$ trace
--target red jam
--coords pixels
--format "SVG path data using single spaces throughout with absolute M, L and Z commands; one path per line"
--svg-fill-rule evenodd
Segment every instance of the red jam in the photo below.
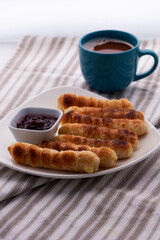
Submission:
M 55 117 L 50 116 L 36 115 L 27 115 L 23 117 L 17 124 L 17 128 L 25 129 L 36 130 L 46 130 L 50 128 L 54 125 L 57 120 L 57 118 Z

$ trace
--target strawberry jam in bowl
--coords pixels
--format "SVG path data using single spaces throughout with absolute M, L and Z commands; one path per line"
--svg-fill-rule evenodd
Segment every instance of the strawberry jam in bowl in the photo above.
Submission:
M 46 130 L 50 128 L 56 123 L 57 119 L 57 117 L 51 116 L 38 115 L 28 114 L 30 115 L 25 115 L 17 124 L 17 128 L 27 129 L 34 130 Z
M 61 110 L 48 108 L 31 107 L 27 107 L 22 109 L 15 114 L 11 120 L 8 126 L 17 141 L 30 143 L 33 144 L 38 144 L 43 141 L 50 141 L 55 135 L 58 129 L 59 124 L 63 114 Z

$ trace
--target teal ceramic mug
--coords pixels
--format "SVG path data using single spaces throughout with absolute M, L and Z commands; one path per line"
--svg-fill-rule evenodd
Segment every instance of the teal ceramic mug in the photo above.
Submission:
M 83 76 L 86 81 L 90 87 L 98 91 L 105 92 L 115 92 L 123 89 L 127 87 L 132 81 L 136 81 L 146 77 L 152 73 L 156 68 L 158 64 L 158 56 L 154 51 L 150 50 L 139 50 L 139 40 L 133 35 L 129 33 L 121 31 L 115 30 L 102 30 L 90 33 L 89 33 L 82 37 L 79 42 L 79 53 L 80 65 Z M 149 55 L 153 57 L 154 61 L 153 66 L 149 70 L 145 72 L 140 74 L 136 74 L 137 67 L 138 63 L 138 59 L 145 55 Z M 115 50 L 115 52 L 111 51 L 106 53 L 103 48 L 102 40 L 104 41 L 115 42 L 123 44 L 128 46 L 127 50 L 121 49 L 122 51 Z M 96 50 L 95 51 L 96 47 L 100 49 L 102 48 L 102 50 Z M 90 49 L 91 48 L 94 43 L 94 48 Z M 87 46 L 88 43 L 89 48 Z

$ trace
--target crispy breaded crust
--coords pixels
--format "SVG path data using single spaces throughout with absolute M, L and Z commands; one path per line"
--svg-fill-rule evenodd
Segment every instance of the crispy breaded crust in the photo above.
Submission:
M 116 140 L 108 140 L 92 139 L 84 137 L 72 135 L 67 135 L 60 134 L 62 135 L 58 135 L 53 138 L 53 141 L 69 142 L 73 143 L 77 145 L 87 145 L 91 147 L 101 148 L 102 147 L 107 147 L 112 149 L 116 152 L 118 159 L 124 159 L 128 158 L 132 155 L 133 151 L 133 148 L 131 144 L 126 141 Z
M 89 151 L 93 152 L 99 157 L 100 161 L 100 167 L 106 168 L 113 167 L 114 167 L 117 160 L 117 156 L 115 152 L 111 149 L 106 147 L 97 148 L 88 146 L 89 145 L 77 145 L 73 143 L 69 142 L 65 143 L 66 142 L 54 141 L 45 141 L 38 145 L 39 147 L 43 148 L 47 148 L 54 149 L 58 151 L 64 151 L 68 150 L 79 151 Z
M 143 135 L 147 133 L 147 125 L 144 121 L 137 119 L 132 120 L 130 119 L 117 119 L 107 118 L 93 117 L 89 115 L 84 115 L 77 113 L 73 111 L 67 111 L 63 116 L 61 122 L 61 124 L 70 123 L 81 123 L 99 126 L 100 127 L 105 127 L 115 129 L 127 129 L 134 132 L 139 136 Z
M 107 100 L 102 100 L 91 97 L 78 96 L 74 94 L 63 94 L 59 96 L 58 101 L 58 108 L 63 111 L 67 108 L 71 106 L 75 106 L 82 107 L 86 106 L 91 107 L 105 108 L 109 108 L 124 109 L 132 109 L 134 108 L 132 103 L 129 100 L 125 99 L 116 100 L 116 99 L 111 100 L 105 99 Z
M 85 172 L 90 173 L 98 171 L 100 161 L 96 154 L 92 152 L 88 151 L 80 151 L 82 152 L 68 150 L 70 151 L 63 151 L 59 152 L 56 150 L 54 150 L 46 148 L 40 148 L 37 146 L 30 144 L 17 142 L 8 147 L 8 150 L 13 158 L 18 164 L 27 165 L 34 167 L 39 167 L 53 169 L 66 170 L 80 172 Z
M 65 113 L 69 111 L 74 111 L 81 114 L 88 115 L 95 117 L 105 118 L 122 119 L 137 119 L 144 120 L 144 116 L 143 112 L 134 110 L 135 109 L 121 109 L 109 108 L 105 108 L 87 107 L 83 107 L 71 106 L 65 110 Z
M 134 147 L 136 146 L 138 142 L 138 138 L 136 134 L 133 132 L 126 129 L 112 129 L 104 127 L 100 127 L 95 125 L 91 125 L 75 123 L 68 123 L 63 125 L 62 125 L 59 130 L 59 134 L 63 134 L 76 135 L 83 136 L 88 138 L 92 138 L 106 140 L 122 140 L 127 141 L 132 144 L 133 148 Z

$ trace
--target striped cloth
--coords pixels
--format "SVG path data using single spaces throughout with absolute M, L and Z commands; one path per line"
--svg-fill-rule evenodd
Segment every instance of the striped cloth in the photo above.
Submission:
M 95 178 L 83 179 L 53 179 L 34 176 L 15 171 L 0 165 L 0 239 L 15 240 L 37 239 L 72 240 L 77 240 L 81 239 L 86 240 L 101 240 L 108 239 L 120 240 L 124 239 L 131 240 L 156 240 L 160 239 L 160 169 L 160 159 L 158 151 L 146 160 L 122 171 Z M 25 36 L 19 44 L 13 57 L 0 73 L 0 117 L 2 118 L 12 109 L 41 92 L 56 86 L 73 86 L 90 90 L 82 77 L 79 66 L 78 51 L 78 38 L 57 38 Z M 160 127 L 160 70 L 158 69 L 150 76 L 140 81 L 132 83 L 128 88 L 120 92 L 113 94 L 104 94 L 105 97 L 112 98 L 118 98 L 125 97 L 132 101 L 136 109 L 144 111 L 146 118 L 159 129 Z M 160 39 L 141 42 L 141 48 L 152 49 L 160 55 Z M 140 62 L 139 71 L 145 71 L 152 63 L 152 57 L 144 57 Z

